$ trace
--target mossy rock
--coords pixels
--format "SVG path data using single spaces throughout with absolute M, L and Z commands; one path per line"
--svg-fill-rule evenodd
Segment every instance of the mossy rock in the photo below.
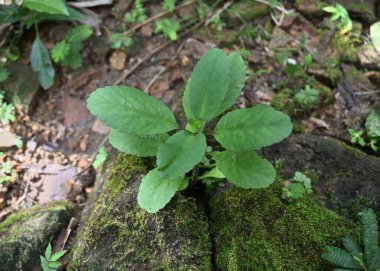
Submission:
M 5 271 L 32 270 L 35 265 L 39 264 L 40 260 L 39 256 L 46 248 L 47 244 L 53 240 L 60 230 L 67 226 L 72 215 L 74 208 L 73 204 L 67 201 L 57 201 L 43 205 L 25 209 L 9 216 L 6 220 L 0 223 L 0 270 Z
M 379 180 L 380 172 L 380 158 L 369 155 L 340 141 L 327 137 L 321 137 L 310 135 L 304 135 L 300 136 L 293 136 L 286 140 L 263 150 L 263 155 L 272 161 L 283 159 L 282 163 L 281 174 L 287 178 L 291 178 L 296 171 L 307 172 L 315 172 L 314 187 L 326 206 L 349 218 L 356 218 L 357 213 L 364 208 L 374 208 L 379 215 L 380 213 L 380 184 Z
M 138 207 L 137 200 L 137 194 L 142 176 L 146 174 L 148 170 L 146 161 L 121 153 L 109 173 L 107 180 L 101 188 L 100 196 L 94 204 L 93 209 L 77 235 L 77 239 L 71 253 L 71 259 L 68 270 L 94 271 L 100 270 L 211 270 L 211 244 L 208 233 L 208 225 L 205 214 L 193 202 L 178 194 L 163 210 L 155 214 L 150 214 Z
M 218 194 L 211 202 L 211 215 L 212 233 L 214 237 L 217 270 L 226 271 L 254 270 L 283 271 L 308 271 L 329 270 L 328 265 L 320 256 L 325 245 L 339 245 L 343 236 L 352 234 L 356 235 L 359 229 L 354 223 L 339 216 L 333 212 L 317 205 L 312 198 L 303 199 L 290 203 L 281 199 L 281 195 L 283 183 L 280 179 L 268 189 L 258 190 L 246 190 L 235 188 L 226 190 Z

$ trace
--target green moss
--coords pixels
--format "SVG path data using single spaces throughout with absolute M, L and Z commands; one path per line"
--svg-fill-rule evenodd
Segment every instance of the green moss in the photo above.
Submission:
M 331 211 L 316 205 L 311 198 L 304 199 L 289 203 L 282 201 L 280 197 L 283 182 L 279 180 L 268 189 L 264 190 L 244 190 L 235 188 L 225 191 L 213 199 L 211 203 L 212 211 L 211 220 L 213 224 L 212 230 L 215 237 L 218 270 L 227 270 L 231 271 L 248 270 L 288 271 L 307 270 L 313 271 L 326 270 L 327 266 L 320 256 L 324 245 L 340 245 L 342 237 L 354 233 L 359 232 L 359 228 L 351 222 L 340 217 Z
M 44 215 L 45 213 L 66 211 L 70 213 L 73 211 L 74 207 L 73 203 L 66 201 L 54 201 L 48 203 L 44 205 L 37 205 L 30 208 L 24 209 L 15 213 L 10 215 L 7 219 L 0 223 L 0 235 L 5 236 L 10 239 L 19 232 L 24 229 L 17 227 L 26 221 L 30 220 L 34 217 Z
M 148 169 L 144 160 L 124 154 L 120 154 L 112 169 L 90 216 L 85 226 L 78 235 L 78 239 L 72 251 L 72 259 L 68 270 L 211 270 L 211 252 L 208 234 L 208 226 L 205 215 L 199 210 L 194 203 L 190 202 L 180 195 L 176 196 L 166 208 L 155 214 L 150 214 L 138 207 L 136 198 L 139 184 L 142 176 L 146 174 Z

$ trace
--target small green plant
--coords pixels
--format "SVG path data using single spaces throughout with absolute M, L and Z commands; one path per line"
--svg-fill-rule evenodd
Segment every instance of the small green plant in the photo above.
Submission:
M 63 40 L 59 42 L 52 48 L 51 53 L 52 58 L 55 63 L 59 63 L 61 62 L 66 65 L 72 69 L 78 69 L 82 64 L 82 60 L 81 51 L 83 48 L 83 42 L 91 36 L 93 32 L 92 28 L 86 25 L 80 25 L 73 28 L 68 32 Z
M 164 19 L 157 22 L 155 30 L 155 33 L 161 33 L 161 31 L 164 35 L 165 36 L 171 40 L 177 40 L 177 33 L 180 29 L 180 24 L 177 22 L 167 18 Z
M 380 271 L 380 248 L 378 242 L 379 242 L 378 223 L 377 218 L 372 209 L 368 209 L 359 213 L 360 220 L 363 228 L 363 238 L 362 243 L 352 237 L 347 237 L 343 238 L 343 243 L 344 249 L 332 246 L 327 246 L 324 251 L 321 257 L 339 268 L 333 270 L 351 270 L 374 271 Z
M 309 107 L 318 104 L 319 100 L 319 91 L 313 88 L 309 85 L 306 85 L 304 90 L 302 90 L 295 95 L 295 101 L 299 104 L 304 107 Z
M 0 15 L 0 24 L 12 23 L 19 23 L 20 29 L 15 33 L 24 34 L 24 28 L 29 29 L 34 26 L 35 30 L 35 37 L 30 54 L 31 65 L 33 70 L 38 73 L 39 84 L 45 89 L 49 89 L 54 84 L 55 72 L 49 53 L 46 47 L 42 42 L 40 38 L 38 27 L 39 24 L 44 21 L 77 20 L 83 19 L 85 17 L 76 10 L 70 7 L 67 7 L 64 0 L 56 0 L 52 1 L 40 0 L 26 0 L 19 2 L 21 1 L 14 1 L 10 4 L 5 6 L 1 6 Z M 7 54 L 10 58 L 14 56 Z M 15 39 L 19 40 L 20 36 Z
M 4 95 L 1 91 L 0 94 L 0 123 L 3 123 L 1 124 L 6 125 L 16 120 L 15 113 L 15 109 L 13 105 L 8 103 L 4 102 Z
M 45 254 L 44 256 L 40 255 L 41 266 L 43 269 L 43 271 L 57 271 L 58 269 L 61 265 L 62 264 L 57 261 L 64 256 L 67 251 L 65 250 L 60 250 L 57 252 L 53 254 L 52 253 L 52 247 L 50 243 L 49 243 L 46 249 Z
M 92 164 L 95 169 L 99 168 L 106 160 L 108 158 L 108 154 L 105 148 L 103 147 L 102 146 L 99 150 L 98 154 L 97 154 L 93 163 L 94 164 Z
M 363 136 L 363 131 L 359 130 L 357 131 L 353 129 L 349 128 L 348 131 L 350 136 L 351 142 L 351 143 L 356 144 L 358 144 L 362 146 L 366 146 L 364 145 L 366 144 Z
M 146 14 L 141 0 L 135 0 L 134 3 L 134 8 L 129 12 L 125 14 L 125 17 L 126 21 L 131 23 L 142 22 L 146 20 L 148 18 Z
M 348 12 L 342 5 L 338 4 L 335 5 L 337 6 L 327 6 L 322 9 L 327 12 L 332 14 L 330 19 L 331 21 L 335 21 L 339 20 L 339 22 L 337 25 L 338 29 L 340 29 L 340 34 L 344 34 L 352 30 L 353 25 Z
M 235 52 L 228 55 L 220 49 L 214 49 L 205 53 L 195 67 L 184 92 L 183 105 L 187 121 L 186 128 L 172 133 L 179 128 L 173 113 L 161 102 L 139 90 L 131 87 L 113 86 L 98 89 L 90 95 L 87 103 L 91 113 L 112 128 L 109 138 L 110 143 L 120 151 L 143 157 L 156 156 L 157 167 L 151 170 L 142 180 L 138 194 L 138 205 L 150 212 L 156 212 L 165 206 L 177 192 L 186 188 L 191 180 L 192 184 L 199 179 L 198 168 L 206 169 L 206 174 L 218 172 L 216 176 L 225 178 L 237 186 L 248 189 L 265 188 L 272 184 L 276 175 L 275 170 L 270 162 L 260 157 L 255 151 L 281 141 L 292 132 L 292 123 L 288 116 L 268 106 L 260 104 L 251 108 L 239 109 L 228 113 L 220 119 L 212 133 L 219 145 L 212 149 L 207 147 L 205 131 L 209 123 L 230 108 L 239 96 L 246 79 L 246 66 L 241 56 Z
M 5 161 L 4 157 L 3 159 L 3 154 L 4 153 L 0 152 L 0 160 L 2 161 L 0 164 L 0 185 L 6 183 L 10 182 L 16 178 L 17 177 L 17 173 L 15 169 L 13 167 L 10 161 Z
M 308 194 L 312 193 L 311 179 L 306 176 L 302 173 L 297 171 L 289 184 L 288 182 L 286 185 L 282 190 L 282 197 L 285 199 L 297 199 L 302 198 L 306 195 L 304 194 Z
M 171 13 L 175 10 L 175 4 L 176 0 L 164 0 L 163 3 L 163 9 Z
M 112 35 L 110 39 L 111 48 L 116 49 L 121 49 L 125 50 L 133 45 L 133 39 L 130 37 L 126 36 L 121 33 L 116 33 Z
M 213 16 L 209 21 L 215 30 L 216 29 L 218 31 L 222 31 L 225 26 L 225 24 L 223 20 L 221 19 L 220 15 L 215 15 L 217 16 Z
M 378 150 L 378 146 L 377 145 L 380 139 L 380 112 L 379 110 L 375 110 L 368 115 L 365 124 L 365 136 L 363 131 L 361 130 L 356 131 L 356 130 L 349 128 L 348 130 L 351 141 L 351 143 L 356 144 L 363 146 L 363 147 L 367 145 L 371 147 L 372 150 L 376 151 Z

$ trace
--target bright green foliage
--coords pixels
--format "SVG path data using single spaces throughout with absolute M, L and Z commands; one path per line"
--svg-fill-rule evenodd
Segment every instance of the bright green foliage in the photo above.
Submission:
M 180 26 L 179 22 L 171 20 L 172 19 L 165 18 L 165 19 L 158 21 L 155 29 L 155 33 L 160 33 L 162 32 L 165 36 L 171 40 L 177 40 L 177 32 L 180 30 Z
M 14 114 L 15 109 L 13 105 L 12 104 L 8 104 L 4 102 L 4 96 L 2 92 L 0 92 L 0 123 L 2 123 L 4 125 L 8 124 L 10 122 L 15 121 L 16 118 Z
M 242 152 L 247 152 L 259 149 L 280 142 L 290 134 L 292 130 L 289 117 L 282 113 L 272 108 L 265 105 L 260 104 L 251 108 L 241 109 L 233 111 L 225 115 L 218 123 L 215 129 L 215 137 L 220 144 L 229 151 Z
M 171 13 L 173 12 L 175 8 L 175 4 L 176 0 L 164 0 L 162 5 L 164 10 L 165 10 Z
M 363 229 L 363 249 L 358 241 L 351 237 L 343 238 L 343 243 L 345 250 L 331 246 L 327 246 L 322 256 L 324 259 L 341 268 L 347 268 L 345 269 L 333 269 L 336 270 L 353 270 L 376 271 L 380 270 L 380 248 L 378 242 L 379 242 L 378 223 L 377 218 L 372 209 L 368 209 L 359 213 L 360 219 Z
M 300 172 L 296 172 L 290 183 L 291 184 L 287 186 L 289 187 L 284 187 L 282 190 L 282 197 L 286 199 L 297 199 L 302 198 L 306 195 L 304 194 L 308 194 L 312 193 L 312 190 L 311 179 L 306 176 Z
M 164 179 L 159 171 L 160 170 L 156 168 L 152 170 L 143 178 L 139 189 L 138 200 L 139 205 L 146 210 L 151 213 L 155 213 L 162 208 L 169 202 L 176 192 L 182 190 L 187 187 L 188 181 L 182 177 L 171 179 Z
M 252 108 L 233 111 L 221 119 L 215 129 L 215 137 L 227 151 L 213 152 L 211 147 L 207 147 L 206 138 L 204 131 L 209 121 L 213 119 L 231 107 L 243 88 L 246 75 L 245 65 L 240 55 L 233 53 L 228 56 L 221 49 L 214 49 L 205 53 L 195 68 L 185 89 L 183 104 L 188 122 L 185 130 L 178 131 L 170 136 L 166 133 L 178 128 L 175 118 L 169 109 L 159 101 L 139 90 L 129 87 L 107 87 L 95 90 L 88 99 L 88 107 L 91 113 L 113 128 L 110 137 L 110 143 L 119 150 L 141 156 L 157 156 L 157 168 L 152 170 L 143 180 L 140 187 L 138 199 L 139 205 L 150 212 L 156 212 L 167 204 L 176 192 L 185 188 L 189 179 L 196 180 L 215 178 L 226 178 L 238 186 L 246 188 L 259 188 L 268 187 L 274 180 L 276 174 L 274 169 L 268 161 L 259 157 L 254 150 L 280 141 L 290 134 L 292 127 L 290 119 L 285 115 L 269 107 L 262 105 L 258 105 Z M 199 178 L 196 169 L 191 177 L 185 176 L 199 164 L 211 170 Z
M 305 89 L 303 90 L 302 90 L 295 95 L 295 98 L 296 102 L 303 106 L 307 107 L 311 105 L 315 105 L 318 104 L 319 100 L 319 91 L 311 87 L 309 86 L 311 85 L 306 85 Z
M 353 129 L 349 128 L 348 131 L 351 139 L 351 143 L 357 143 L 361 145 L 361 146 L 365 146 L 365 141 L 363 137 L 363 131 L 360 130 L 356 131 Z
M 87 103 L 91 113 L 96 116 L 102 121 L 113 128 L 121 132 L 144 136 L 163 134 L 172 130 L 176 129 L 178 125 L 173 114 L 164 104 L 152 97 L 137 89 L 129 87 L 117 86 L 119 87 L 107 87 L 99 89 L 90 96 Z
M 22 4 L 24 6 L 30 9 L 38 12 L 54 14 L 58 14 L 69 15 L 69 13 L 63 0 L 50 0 L 48 1 L 44 0 L 24 0 Z
M 5 161 L 0 164 L 0 185 L 11 181 L 15 179 L 17 177 L 17 173 L 15 169 L 13 167 L 10 161 Z M 0 158 L 3 154 L 2 151 L 1 153 L 0 151 Z
M 82 42 L 89 38 L 93 32 L 92 28 L 86 25 L 79 25 L 70 30 L 66 35 L 64 39 L 56 44 L 52 49 L 51 54 L 53 61 L 57 63 L 62 61 L 66 65 L 73 69 L 79 68 L 82 64 L 82 57 L 80 51 L 82 50 L 83 46 Z
M 352 30 L 352 22 L 349 16 L 348 12 L 342 5 L 338 4 L 337 3 L 335 7 L 331 6 L 324 7 L 323 10 L 327 12 L 332 14 L 331 19 L 331 21 L 334 21 L 339 20 L 338 27 L 341 31 L 341 34 L 344 34 Z
M 9 71 L 8 73 L 7 69 L 3 68 L 0 68 L 0 83 L 5 81 L 7 80 L 9 76 Z
M 220 170 L 229 181 L 240 187 L 248 189 L 251 188 L 265 188 L 269 186 L 274 180 L 276 176 L 276 172 L 270 162 L 266 160 L 259 157 L 254 151 L 248 152 L 242 152 L 238 153 L 232 152 L 227 150 L 223 152 L 216 152 L 212 155 L 216 161 L 217 165 Z
M 376 24 L 371 25 L 370 30 L 370 36 L 373 44 L 378 52 L 380 52 L 380 22 L 374 23 Z
M 143 136 L 132 134 L 127 133 L 123 133 L 113 129 L 109 136 L 109 143 L 119 150 L 130 154 L 142 157 L 156 156 L 159 145 L 163 143 L 166 139 L 170 138 L 168 134 L 163 134 Z
M 36 72 L 38 72 L 40 85 L 46 90 L 50 88 L 54 83 L 55 71 L 52 63 L 50 57 L 48 50 L 42 42 L 37 34 L 33 43 L 31 53 L 31 63 L 32 69 Z
M 98 152 L 92 165 L 95 169 L 99 168 L 106 160 L 108 156 L 108 154 L 105 148 L 103 147 L 101 147 Z
M 56 271 L 61 265 L 62 264 L 58 262 L 59 259 L 64 256 L 64 254 L 68 251 L 64 250 L 61 250 L 53 254 L 52 253 L 52 248 L 50 243 L 49 243 L 47 248 L 46 249 L 45 254 L 43 257 L 42 255 L 40 256 L 41 266 L 43 269 L 43 271 Z
M 206 139 L 204 133 L 193 134 L 186 130 L 182 130 L 170 137 L 158 147 L 157 156 L 157 166 L 164 178 L 172 179 L 183 176 L 201 161 L 206 149 Z
M 126 36 L 121 33 L 116 33 L 112 35 L 110 39 L 111 48 L 116 49 L 117 49 L 121 48 L 126 49 L 132 46 L 133 45 L 133 41 L 131 37 Z
M 125 16 L 126 21 L 130 22 L 131 23 L 142 22 L 146 20 L 148 18 L 145 13 L 145 9 L 144 8 L 141 0 L 135 0 L 134 3 L 134 7 L 131 12 L 126 13 Z

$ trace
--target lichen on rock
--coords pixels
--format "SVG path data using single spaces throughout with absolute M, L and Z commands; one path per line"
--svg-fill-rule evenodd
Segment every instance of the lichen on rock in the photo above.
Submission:
M 71 259 L 68 270 L 94 271 L 102 270 L 211 270 L 211 245 L 208 234 L 208 225 L 204 213 L 191 201 L 178 194 L 164 209 L 154 214 L 149 214 L 137 205 L 137 192 L 142 176 L 146 174 L 148 169 L 145 161 L 139 158 L 121 153 L 111 169 L 107 180 L 101 189 L 100 195 L 78 235 L 76 242 L 72 250 Z
M 31 208 L 22 210 L 9 216 L 6 220 L 0 223 L 0 269 L 5 271 L 32 270 L 33 266 L 39 264 L 39 256 L 45 249 L 48 243 L 54 240 L 56 234 L 62 229 L 66 227 L 73 213 L 74 208 L 73 204 L 67 201 L 56 201 L 43 205 L 38 205 Z

